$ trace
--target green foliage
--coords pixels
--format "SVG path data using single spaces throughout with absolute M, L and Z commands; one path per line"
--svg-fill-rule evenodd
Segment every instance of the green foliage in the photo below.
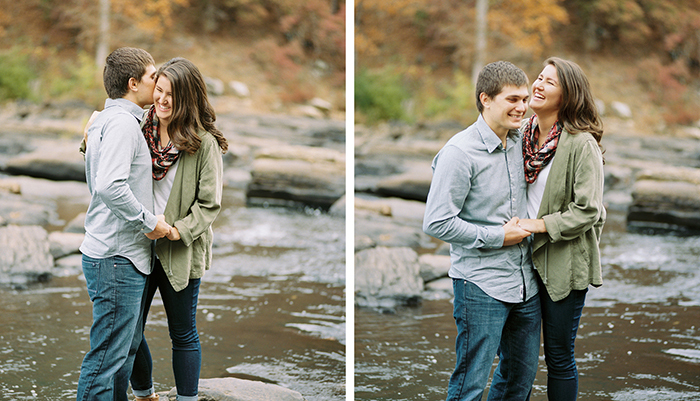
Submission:
M 0 53 L 0 100 L 21 99 L 30 99 L 32 94 L 30 86 L 36 75 L 32 68 L 32 64 L 28 55 L 17 49 L 13 49 L 8 51 Z
M 85 52 L 80 52 L 76 58 L 69 63 L 62 59 L 59 65 L 56 58 L 48 59 L 49 67 L 43 75 L 43 81 L 47 84 L 49 95 L 53 98 L 66 98 L 79 99 L 83 100 L 87 103 L 92 103 L 106 96 L 102 85 L 95 72 L 98 70 L 93 58 Z
M 478 115 L 475 103 L 474 87 L 469 77 L 463 71 L 458 71 L 446 82 L 435 84 L 437 91 L 434 96 L 430 96 L 426 98 L 422 112 L 427 119 L 450 119 L 460 121 L 468 121 L 475 120 Z M 430 93 L 427 89 L 425 92 Z
M 370 72 L 366 70 L 360 70 L 355 77 L 355 104 L 356 110 L 364 114 L 370 123 L 385 120 L 407 120 L 408 117 L 403 108 L 403 103 L 409 98 L 409 94 L 406 88 L 401 81 L 401 76 L 386 69 L 379 72 Z

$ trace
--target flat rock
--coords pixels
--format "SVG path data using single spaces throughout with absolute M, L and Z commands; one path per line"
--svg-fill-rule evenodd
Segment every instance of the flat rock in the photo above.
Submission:
M 300 393 L 281 386 L 262 382 L 233 378 L 215 378 L 211 379 L 199 379 L 199 401 L 305 401 L 305 399 Z M 169 393 L 161 395 L 161 398 L 171 401 L 176 400 L 176 388 L 173 388 Z
M 51 147 L 42 147 L 32 152 L 16 156 L 7 160 L 4 171 L 10 174 L 17 175 L 24 175 L 34 177 L 60 181 L 65 180 L 82 181 L 86 181 L 84 160 L 78 151 L 77 144 L 70 143 L 62 145 L 55 145 Z

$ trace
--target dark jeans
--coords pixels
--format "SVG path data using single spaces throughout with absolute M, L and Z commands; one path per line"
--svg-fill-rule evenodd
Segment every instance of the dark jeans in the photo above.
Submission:
M 548 374 L 547 387 L 548 399 L 552 401 L 576 401 L 578 390 L 578 375 L 574 353 L 574 344 L 586 296 L 587 290 L 572 290 L 570 294 L 562 300 L 553 302 L 542 283 L 540 282 L 540 294 L 543 324 L 544 350 Z
M 524 302 L 511 304 L 496 300 L 485 293 L 473 283 L 463 280 L 453 279 L 454 293 L 454 316 L 458 331 L 456 342 L 457 362 L 449 383 L 447 401 L 474 401 L 481 400 L 495 356 L 499 355 L 499 362 L 494 374 L 488 396 L 488 401 L 499 401 L 504 400 L 521 401 L 528 400 L 537 370 L 539 354 L 541 318 L 540 301 L 538 295 Z
M 177 292 L 173 289 L 167 277 L 159 260 L 156 260 L 154 271 L 149 278 L 147 297 L 144 306 L 146 313 L 150 308 L 156 289 L 160 291 L 167 317 L 169 332 L 172 344 L 172 364 L 177 392 L 178 400 L 197 400 L 199 375 L 201 366 L 201 348 L 196 325 L 196 310 L 200 283 L 200 279 L 192 279 L 184 290 Z M 135 395 L 143 397 L 151 394 L 153 389 L 152 374 L 152 361 L 145 335 L 135 357 L 131 381 L 132 388 Z
M 141 306 L 145 300 L 147 276 L 138 271 L 128 259 L 118 256 L 101 259 L 96 259 L 83 255 L 82 266 L 87 285 L 88 294 L 93 304 L 93 321 L 90 332 L 90 351 L 86 354 L 82 363 L 76 398 L 79 401 L 127 401 L 128 380 L 135 355 L 142 334 L 139 329 L 145 320 Z

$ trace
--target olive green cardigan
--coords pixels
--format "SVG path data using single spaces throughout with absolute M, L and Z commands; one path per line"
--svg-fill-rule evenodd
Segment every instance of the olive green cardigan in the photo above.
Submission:
M 201 278 L 211 264 L 213 232 L 211 227 L 221 208 L 223 177 L 222 152 L 214 136 L 200 129 L 201 146 L 193 155 L 183 152 L 180 156 L 174 182 L 164 211 L 165 221 L 178 229 L 181 239 L 177 241 L 171 241 L 166 238 L 159 239 L 156 244 L 156 252 L 175 291 L 180 291 L 187 287 L 190 279 Z
M 552 164 L 537 217 L 544 219 L 547 233 L 534 235 L 532 254 L 533 262 L 551 298 L 555 302 L 565 298 L 572 289 L 581 290 L 588 288 L 589 284 L 595 286 L 602 286 L 602 278 L 599 246 L 601 233 L 606 217 L 606 211 L 603 204 L 603 195 L 604 177 L 602 153 L 596 141 L 590 133 L 580 133 L 572 135 L 563 129 Z

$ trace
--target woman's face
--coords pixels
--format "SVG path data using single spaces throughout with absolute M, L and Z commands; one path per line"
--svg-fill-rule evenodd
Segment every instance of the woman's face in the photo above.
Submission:
M 562 100 L 562 90 L 557 75 L 556 67 L 550 64 L 544 67 L 544 68 L 532 85 L 532 96 L 529 105 L 532 110 L 537 114 L 542 114 L 548 112 L 557 113 L 560 107 Z
M 156 115 L 158 116 L 159 122 L 167 123 L 172 115 L 172 110 L 174 105 L 172 91 L 171 83 L 167 77 L 162 75 L 157 78 L 153 94 Z

